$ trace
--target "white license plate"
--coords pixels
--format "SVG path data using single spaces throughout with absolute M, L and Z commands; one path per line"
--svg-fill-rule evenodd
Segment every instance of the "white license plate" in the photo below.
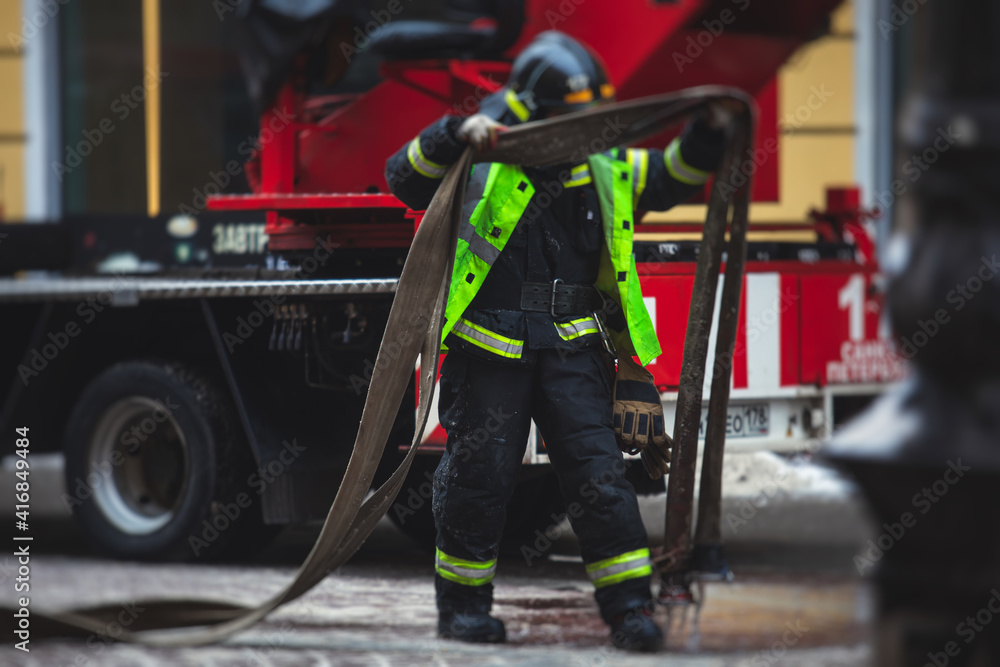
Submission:
M 726 438 L 742 438 L 767 436 L 769 432 L 769 405 L 765 403 L 760 404 L 730 405 L 727 410 L 726 427 Z M 704 440 L 707 426 L 707 408 L 703 408 L 700 422 L 699 438 Z

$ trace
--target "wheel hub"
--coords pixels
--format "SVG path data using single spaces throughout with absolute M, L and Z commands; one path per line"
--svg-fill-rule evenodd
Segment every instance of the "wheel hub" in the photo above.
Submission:
M 109 522 L 123 532 L 132 535 L 147 535 L 155 532 L 170 522 L 179 507 L 184 494 L 189 465 L 188 447 L 182 431 L 171 413 L 159 400 L 141 396 L 133 396 L 119 400 L 106 410 L 99 421 L 89 442 L 87 483 L 93 487 L 94 501 Z

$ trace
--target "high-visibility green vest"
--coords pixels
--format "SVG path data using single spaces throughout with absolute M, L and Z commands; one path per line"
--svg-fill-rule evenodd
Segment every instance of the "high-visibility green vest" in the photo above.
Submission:
M 615 159 L 603 154 L 593 154 L 588 160 L 590 173 L 598 193 L 605 241 L 596 286 L 612 298 L 624 313 L 624 319 L 612 312 L 607 319 L 608 332 L 620 354 L 634 354 L 644 366 L 659 355 L 661 350 L 642 296 L 633 250 L 633 168 L 626 161 Z M 472 301 L 529 205 L 535 190 L 520 166 L 492 163 L 488 170 L 478 165 L 469 180 L 458 236 L 455 263 L 448 296 L 442 340 L 446 338 Z

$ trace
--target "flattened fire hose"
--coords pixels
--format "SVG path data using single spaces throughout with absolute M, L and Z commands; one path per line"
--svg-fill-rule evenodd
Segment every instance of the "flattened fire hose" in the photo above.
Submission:
M 748 184 L 736 188 L 725 180 L 752 144 L 753 100 L 736 88 L 704 87 L 591 109 L 583 112 L 515 127 L 502 135 L 495 151 L 477 154 L 468 149 L 445 176 L 416 233 L 402 273 L 373 372 L 356 442 L 343 480 L 315 545 L 288 586 L 257 606 L 191 599 L 139 601 L 145 610 L 117 640 L 156 646 L 195 646 L 218 642 L 257 623 L 274 609 L 301 596 L 346 562 L 358 549 L 397 496 L 405 480 L 428 415 L 436 380 L 443 315 L 449 286 L 467 176 L 474 162 L 497 162 L 535 166 L 580 160 L 590 153 L 635 143 L 687 118 L 715 100 L 734 99 L 744 103 L 744 111 L 735 118 L 729 145 L 712 192 L 701 254 L 699 258 L 677 410 L 671 484 L 680 478 L 688 509 L 686 538 L 690 542 L 690 495 L 697 445 L 705 357 L 710 326 L 721 249 L 730 208 L 733 212 L 732 239 L 746 231 Z M 397 470 L 374 494 L 364 501 L 418 356 L 420 360 L 420 400 L 413 443 Z M 120 605 L 116 604 L 49 612 L 31 607 L 32 638 L 99 636 L 120 611 Z M 726 410 L 727 392 L 720 403 L 723 422 Z M 732 336 L 728 337 L 728 355 L 732 355 Z

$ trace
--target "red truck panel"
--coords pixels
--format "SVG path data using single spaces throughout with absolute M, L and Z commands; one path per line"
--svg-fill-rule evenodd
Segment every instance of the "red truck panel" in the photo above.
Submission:
M 903 377 L 904 370 L 898 358 L 891 350 L 887 339 L 879 335 L 882 301 L 874 286 L 875 274 L 860 272 L 847 275 L 810 275 L 801 277 L 801 348 L 800 383 L 805 384 L 833 384 L 895 381 Z

